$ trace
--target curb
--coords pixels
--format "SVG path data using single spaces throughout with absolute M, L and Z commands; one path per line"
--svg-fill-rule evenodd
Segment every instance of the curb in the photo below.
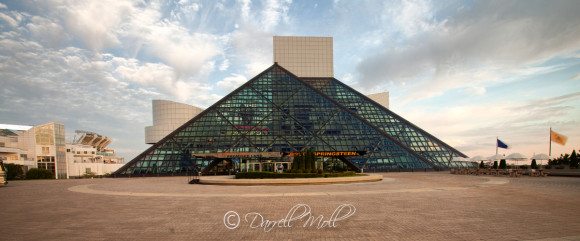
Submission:
M 368 182 L 372 182 L 379 181 L 383 179 L 383 175 L 373 174 L 368 174 L 365 176 L 345 177 L 325 178 L 303 178 L 281 179 L 234 179 L 232 175 L 225 178 L 221 178 L 203 177 L 199 180 L 199 184 L 214 185 L 311 185 L 334 184 L 347 183 Z

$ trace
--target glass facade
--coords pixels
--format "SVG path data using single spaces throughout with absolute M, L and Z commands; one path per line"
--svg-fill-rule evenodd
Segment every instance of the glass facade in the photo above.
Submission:
M 55 178 L 61 179 L 67 178 L 66 173 L 66 161 L 65 138 L 65 129 L 64 124 L 58 123 L 51 123 L 35 127 L 35 135 L 36 145 L 43 145 L 40 149 L 40 154 L 43 156 L 37 156 L 37 167 L 50 170 L 55 174 Z
M 457 165 L 450 159 L 455 156 L 466 157 L 464 155 L 386 109 L 334 79 L 300 79 L 275 63 L 274 65 L 177 129 L 118 170 L 113 176 L 180 175 L 199 167 L 202 172 L 237 169 L 267 162 L 288 162 L 288 157 L 283 154 L 308 150 L 323 152 L 354 152 L 363 154 L 333 158 L 341 161 L 352 170 L 383 171 L 426 169 L 439 170 Z M 280 153 L 277 157 L 272 153 Z

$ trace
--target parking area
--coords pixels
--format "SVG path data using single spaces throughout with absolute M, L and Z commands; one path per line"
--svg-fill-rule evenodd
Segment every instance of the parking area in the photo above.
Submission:
M 531 177 L 516 178 L 462 175 L 453 175 L 446 172 L 434 173 L 383 173 L 383 180 L 376 182 L 318 185 L 256 186 L 190 185 L 185 177 L 20 181 L 10 182 L 8 186 L 0 187 L 0 236 L 4 240 L 127 240 L 375 240 L 580 240 L 580 178 L 560 177 L 535 178 Z

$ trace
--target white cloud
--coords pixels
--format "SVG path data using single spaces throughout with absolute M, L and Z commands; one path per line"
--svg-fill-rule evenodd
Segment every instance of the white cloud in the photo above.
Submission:
M 223 60 L 219 67 L 219 70 L 222 71 L 226 71 L 229 67 L 230 63 L 228 59 L 224 59 L 226 60 Z
M 272 58 L 273 54 L 272 50 L 273 44 L 271 35 L 267 33 L 248 25 L 246 25 L 243 29 L 237 30 L 233 33 L 231 42 L 234 48 L 233 53 L 235 57 L 235 63 L 244 65 L 246 70 L 244 74 L 246 76 L 255 76 L 273 64 Z
M 268 0 L 264 3 L 266 5 L 262 11 L 262 18 L 260 22 L 263 27 L 264 31 L 271 31 L 275 27 L 276 27 L 281 20 L 288 24 L 289 18 L 287 14 L 289 6 L 292 2 L 291 0 L 277 1 L 279 0 Z
M 463 92 L 469 95 L 483 95 L 487 92 L 486 91 L 485 87 L 475 86 L 471 86 L 473 87 L 468 87 L 463 89 L 462 92 Z
M 226 92 L 230 92 L 237 88 L 248 81 L 248 80 L 245 76 L 238 74 L 233 74 L 233 76 L 227 77 L 223 79 L 223 80 L 216 83 L 216 85 Z
M 580 49 L 580 29 L 576 23 L 580 20 L 574 10 L 576 3 L 551 4 L 546 2 L 534 2 L 530 4 L 523 2 L 512 4 L 498 4 L 491 2 L 477 2 L 470 8 L 451 9 L 452 5 L 440 11 L 454 12 L 453 18 L 434 20 L 437 12 L 425 15 L 425 8 L 404 1 L 401 20 L 410 19 L 407 31 L 403 42 L 396 43 L 386 40 L 381 52 L 369 56 L 356 67 L 362 78 L 356 82 L 363 88 L 374 88 L 391 84 L 408 83 L 415 88 L 409 88 L 409 101 L 437 96 L 450 89 L 463 88 L 488 82 L 505 81 L 511 80 L 510 75 L 527 75 L 553 71 L 555 67 L 536 67 L 550 59 L 556 58 L 562 54 Z M 552 26 L 560 26 L 562 31 L 556 31 Z M 426 79 L 421 78 L 430 73 L 431 77 Z M 557 15 L 545 14 L 546 12 L 557 13 Z
M 396 29 L 397 29 L 407 38 L 423 32 L 429 31 L 434 28 L 432 21 L 433 13 L 430 1 L 420 0 L 422 1 L 411 1 L 405 0 L 398 4 L 385 3 L 385 7 L 387 8 L 387 14 L 383 16 L 383 21 L 387 21 L 391 20 L 394 24 Z
M 495 137 L 499 136 L 503 140 L 513 145 L 512 152 L 521 152 L 531 156 L 534 152 L 538 153 L 542 151 L 543 144 L 547 143 L 547 131 L 551 125 L 557 126 L 567 133 L 580 133 L 574 126 L 578 125 L 578 121 L 574 117 L 580 110 L 576 108 L 580 96 L 580 92 L 570 94 L 548 98 L 539 98 L 521 102 L 517 99 L 509 100 L 491 100 L 483 104 L 475 104 L 437 107 L 436 111 L 425 106 L 407 109 L 402 115 L 407 119 L 433 135 L 439 137 L 445 142 L 453 146 L 471 156 L 478 155 L 491 156 L 495 146 Z M 561 122 L 565 119 L 571 119 L 575 121 Z M 430 118 L 425 118 L 426 114 Z
M 250 21 L 251 1 L 252 0 L 239 0 L 241 3 L 241 17 L 243 21 Z
M 39 39 L 41 42 L 49 47 L 59 47 L 63 45 L 68 40 L 68 36 L 64 31 L 63 27 L 57 23 L 54 22 L 49 19 L 37 16 L 33 16 L 30 22 L 26 25 L 30 31 L 34 38 Z
M 17 27 L 19 25 L 19 21 L 18 21 L 10 16 L 4 13 L 0 12 L 0 19 L 5 20 L 3 21 L 7 23 L 12 27 Z
M 67 27 L 75 36 L 80 38 L 89 48 L 97 53 L 104 49 L 119 46 L 121 43 L 117 36 L 116 32 L 121 24 L 136 11 L 136 2 L 125 0 L 106 0 L 102 1 L 73 1 L 67 4 L 63 4 L 55 3 L 55 8 L 56 14 L 61 14 Z

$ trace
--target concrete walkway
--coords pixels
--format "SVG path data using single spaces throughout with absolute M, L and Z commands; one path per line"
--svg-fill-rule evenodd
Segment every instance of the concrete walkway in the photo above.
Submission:
M 0 189 L 0 240 L 7 240 L 580 240 L 580 179 L 564 177 L 533 178 L 525 176 L 520 178 L 456 175 L 442 173 L 384 173 L 382 180 L 374 182 L 320 185 L 254 186 L 198 185 L 187 184 L 187 177 L 20 181 L 14 181 Z

